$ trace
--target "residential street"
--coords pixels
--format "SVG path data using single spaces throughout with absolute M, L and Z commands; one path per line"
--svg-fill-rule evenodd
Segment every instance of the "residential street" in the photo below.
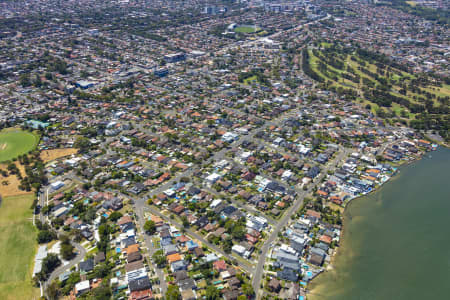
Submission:
M 272 247 L 282 229 L 286 226 L 290 219 L 300 208 L 303 203 L 304 198 L 311 193 L 313 189 L 317 184 L 321 182 L 322 178 L 326 175 L 328 170 L 331 170 L 336 167 L 336 165 L 343 161 L 345 157 L 350 153 L 350 149 L 341 149 L 335 159 L 331 162 L 329 162 L 327 166 L 309 187 L 306 191 L 298 190 L 297 200 L 294 203 L 283 216 L 282 218 L 275 227 L 273 231 L 270 235 L 265 241 L 260 254 L 258 262 L 253 277 L 252 283 L 255 293 L 257 290 L 257 299 L 261 299 L 262 293 L 260 286 L 261 281 L 264 273 L 264 268 L 267 256 L 269 251 Z
M 307 299 L 316 287 L 313 280 L 333 267 L 334 258 L 342 244 L 346 216 L 352 199 L 372 194 L 412 162 L 434 159 L 450 142 L 448 123 L 450 96 L 448 30 L 448 0 L 413 1 L 286 1 L 94 1 L 29 0 L 25 1 L 2 1 L 0 24 L 0 212 L 1 216 L 0 245 L 0 277 L 6 285 L 0 289 L 0 299 L 37 299 L 36 280 L 47 280 L 39 283 L 41 297 L 64 299 L 191 300 L 218 300 Z M 320 291 L 326 294 L 345 288 L 336 279 Z M 364 299 L 365 288 L 353 296 Z M 383 298 L 379 291 L 373 298 Z
M 72 244 L 76 249 L 76 255 L 68 264 L 64 265 L 62 265 L 52 272 L 47 281 L 46 283 L 45 281 L 45 286 L 46 286 L 55 279 L 56 279 L 62 274 L 66 271 L 71 269 L 74 266 L 78 265 L 85 257 L 87 253 L 85 248 L 79 244 L 72 242 Z
M 143 216 L 144 215 L 142 211 L 143 208 L 139 208 L 141 209 L 135 211 L 138 216 L 139 220 L 138 219 L 139 229 L 142 237 L 148 250 L 149 256 L 149 261 L 152 261 L 152 258 L 153 254 L 159 249 L 156 249 L 149 235 L 145 233 L 144 228 L 145 220 Z M 155 268 L 153 268 L 159 280 L 159 284 L 161 291 L 162 295 L 166 295 L 165 294 L 167 290 L 167 283 L 165 279 L 165 277 L 163 269 L 159 268 L 155 265 L 152 266 Z

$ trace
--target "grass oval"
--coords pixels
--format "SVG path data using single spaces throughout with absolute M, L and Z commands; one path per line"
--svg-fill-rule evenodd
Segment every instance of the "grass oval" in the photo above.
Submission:
M 15 129 L 7 129 L 0 131 L 0 162 L 2 162 L 16 158 L 20 155 L 25 154 L 33 150 L 36 146 L 38 142 L 38 136 L 30 132 L 29 132 L 14 128 Z

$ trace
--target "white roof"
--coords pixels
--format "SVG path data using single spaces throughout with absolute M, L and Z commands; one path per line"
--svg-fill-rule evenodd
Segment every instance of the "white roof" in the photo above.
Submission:
M 238 135 L 234 133 L 230 132 L 226 132 L 223 136 L 223 138 L 236 138 Z
M 261 41 L 262 42 L 270 44 L 273 44 L 274 42 L 274 41 L 268 38 L 262 38 Z
M 165 194 L 170 197 L 171 196 L 175 194 L 175 192 L 171 189 L 167 189 L 169 190 L 164 191 L 164 195 Z
M 78 291 L 82 291 L 90 288 L 89 280 L 85 280 L 85 281 L 80 282 L 75 285 L 76 290 Z
M 206 177 L 206 180 L 209 181 L 213 182 L 217 180 L 221 177 L 219 174 L 215 173 L 212 174 Z
M 289 177 L 293 175 L 293 172 L 289 170 L 287 170 L 283 172 L 282 177 Z
M 231 277 L 231 275 L 228 271 L 224 271 L 220 273 L 223 279 L 226 279 Z
M 267 219 L 263 218 L 264 217 L 254 216 L 253 219 L 254 220 L 257 222 L 261 223 L 262 224 L 267 224 Z
M 223 201 L 219 199 L 215 199 L 215 201 L 214 199 L 210 205 L 211 208 L 214 208 L 218 206 L 218 205 Z
M 271 183 L 271 180 L 267 178 L 265 178 L 261 181 L 260 186 L 264 188 L 270 183 Z
M 296 254 L 296 251 L 288 245 L 286 244 L 282 244 L 280 247 L 280 249 L 288 253 L 290 253 L 294 255 Z
M 147 273 L 144 267 L 130 272 L 127 272 L 126 277 L 126 279 L 128 282 L 133 280 L 145 277 L 147 277 Z
M 62 186 L 64 186 L 64 182 L 60 181 L 56 181 L 56 182 L 51 183 L 51 187 L 54 189 L 56 189 Z
M 62 207 L 58 209 L 52 214 L 57 217 L 64 213 L 64 212 L 68 210 L 68 208 L 66 207 Z
M 243 152 L 241 155 L 242 158 L 245 159 L 249 158 L 252 154 L 252 152 L 250 152 L 246 151 L 248 152 Z
M 246 250 L 243 246 L 239 245 L 233 245 L 232 248 L 233 251 L 240 253 L 244 253 Z

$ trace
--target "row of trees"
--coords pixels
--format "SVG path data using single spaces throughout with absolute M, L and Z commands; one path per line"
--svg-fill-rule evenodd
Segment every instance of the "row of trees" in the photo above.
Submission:
M 47 223 L 43 223 L 39 220 L 37 220 L 35 224 L 38 230 L 37 241 L 40 244 L 47 243 L 57 238 L 57 234 L 51 228 Z
M 302 52 L 302 68 L 305 74 L 307 75 L 314 80 L 318 81 L 318 82 L 322 83 L 326 80 L 322 77 L 316 72 L 311 68 L 309 60 L 310 57 L 307 49 L 304 49 Z
M 113 230 L 110 225 L 107 224 L 106 219 L 102 216 L 101 223 L 101 224 L 98 229 L 100 240 L 101 241 L 97 242 L 97 246 L 98 250 L 106 253 L 109 247 L 110 238 L 110 234 L 114 231 Z

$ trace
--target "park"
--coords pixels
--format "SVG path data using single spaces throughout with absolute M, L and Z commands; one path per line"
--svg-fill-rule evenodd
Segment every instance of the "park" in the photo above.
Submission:
M 33 225 L 31 221 L 32 213 L 31 207 L 34 197 L 34 192 L 19 191 L 17 187 L 18 181 L 15 176 L 8 176 L 4 182 L 8 181 L 8 185 L 2 185 L 0 191 L 0 197 L 1 201 L 0 208 L 0 270 L 9 270 L 6 272 L 0 272 L 0 299 L 31 299 L 39 295 L 39 290 L 33 287 L 31 275 L 32 271 L 34 254 L 36 250 L 36 233 Z M 16 128 L 9 128 L 0 131 L 0 163 L 12 160 L 35 149 L 39 141 L 39 135 Z M 6 164 L 1 168 L 6 169 Z
M 255 33 L 259 31 L 260 29 L 259 27 L 252 25 L 240 25 L 235 28 L 234 31 L 238 33 Z
M 18 128 L 8 128 L 0 131 L 0 162 L 11 160 L 21 155 L 25 154 L 33 150 L 36 146 L 40 138 L 35 134 L 30 132 L 24 131 Z
M 39 294 L 39 290 L 33 287 L 31 278 L 34 254 L 36 250 L 36 231 L 30 219 L 32 216 L 32 212 L 30 208 L 34 198 L 34 193 L 23 195 L 6 197 L 2 199 L 2 203 L 0 209 L 0 270 L 9 270 L 5 272 L 0 272 L 0 299 L 31 299 Z

